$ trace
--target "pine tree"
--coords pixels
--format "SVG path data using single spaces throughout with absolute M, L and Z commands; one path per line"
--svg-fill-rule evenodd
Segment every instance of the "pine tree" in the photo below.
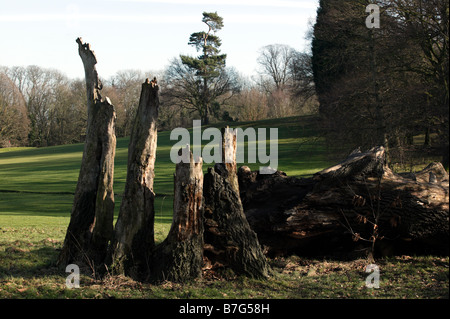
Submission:
M 224 70 L 226 62 L 226 54 L 220 54 L 221 39 L 214 34 L 223 28 L 223 18 L 218 15 L 217 12 L 213 13 L 204 12 L 202 22 L 208 26 L 208 31 L 195 32 L 191 34 L 188 44 L 194 46 L 198 52 L 202 52 L 202 55 L 195 57 L 180 55 L 180 58 L 183 64 L 195 72 L 200 91 L 199 105 L 195 105 L 200 114 L 203 124 L 208 124 L 209 120 L 208 115 L 212 104 L 217 97 L 224 92 L 214 84 Z

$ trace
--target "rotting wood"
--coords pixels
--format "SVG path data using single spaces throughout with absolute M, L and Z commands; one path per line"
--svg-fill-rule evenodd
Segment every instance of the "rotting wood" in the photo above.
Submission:
M 116 144 L 115 127 L 115 120 L 116 116 L 114 107 L 108 97 L 102 98 L 100 93 L 102 86 L 97 73 L 96 67 L 97 59 L 89 44 L 84 44 L 81 38 L 77 38 L 78 51 L 84 65 L 87 97 L 87 107 L 88 119 L 86 133 L 86 138 L 78 181 L 75 193 L 70 222 L 66 234 L 62 250 L 59 256 L 58 263 L 64 265 L 74 262 L 81 262 L 87 265 L 94 271 L 96 267 L 102 264 L 106 255 L 108 245 L 113 233 L 114 196 L 113 189 L 114 161 Z
M 239 169 L 239 181 L 242 200 L 247 218 L 252 228 L 258 235 L 260 242 L 269 256 L 290 254 L 305 255 L 350 257 L 358 251 L 369 251 L 375 235 L 376 237 L 374 251 L 377 256 L 383 255 L 409 253 L 427 253 L 448 254 L 449 216 L 448 174 L 440 163 L 433 163 L 417 174 L 396 174 L 384 165 L 383 148 L 375 148 L 366 152 L 354 152 L 341 163 L 317 173 L 311 178 L 298 179 L 279 172 L 273 175 L 263 175 L 243 167 Z M 435 177 L 430 184 L 430 176 Z
M 182 161 L 176 165 L 176 170 L 174 176 L 174 185 L 173 220 L 171 228 L 167 237 L 161 244 L 156 247 L 152 257 L 152 265 L 149 276 L 150 281 L 160 281 L 167 280 L 179 282 L 186 282 L 201 277 L 202 273 L 203 251 L 203 177 L 202 164 L 203 162 L 201 158 L 194 159 L 192 154 L 187 146 L 187 152 L 189 152 L 189 162 L 185 163 Z
M 115 228 L 114 240 L 111 246 L 111 268 L 114 273 L 127 274 L 138 278 L 142 272 L 147 274 L 152 251 L 154 247 L 154 201 L 155 195 L 153 190 L 154 178 L 154 167 L 156 158 L 157 138 L 157 123 L 159 103 L 157 79 L 155 77 L 151 82 L 148 78 L 143 84 L 139 104 L 133 126 L 128 151 L 127 176 L 124 195 L 122 201 L 117 222 Z
M 236 131 L 225 129 L 222 133 L 224 151 L 222 153 L 222 163 L 216 163 L 213 168 L 209 168 L 204 178 L 205 219 L 204 224 L 205 228 L 204 237 L 204 254 L 205 260 L 204 269 L 218 270 L 223 269 L 232 269 L 235 273 L 255 277 L 268 277 L 269 267 L 258 240 L 257 236 L 248 223 L 244 213 L 239 193 L 239 187 L 236 169 Z

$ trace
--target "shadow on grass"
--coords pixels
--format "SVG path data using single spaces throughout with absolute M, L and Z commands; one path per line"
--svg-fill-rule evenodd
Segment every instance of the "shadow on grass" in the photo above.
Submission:
M 57 248 L 50 246 L 46 246 L 35 248 L 25 248 L 26 243 L 20 243 L 16 241 L 15 243 L 7 245 L 4 251 L 0 251 L 0 257 L 1 261 L 0 268 L 0 279 L 11 279 L 11 277 L 24 278 L 46 277 L 52 275 L 60 275 L 65 271 L 57 266 L 56 263 L 59 252 Z

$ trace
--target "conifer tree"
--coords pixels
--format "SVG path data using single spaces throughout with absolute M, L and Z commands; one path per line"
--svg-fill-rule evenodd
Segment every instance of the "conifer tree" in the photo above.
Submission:
M 216 86 L 215 83 L 224 71 L 225 73 L 226 54 L 220 54 L 221 39 L 214 34 L 223 28 L 223 18 L 218 15 L 217 12 L 213 13 L 204 12 L 202 22 L 207 25 L 208 31 L 195 32 L 191 34 L 188 44 L 194 46 L 198 52 L 202 53 L 199 57 L 193 57 L 184 55 L 180 55 L 181 62 L 191 70 L 195 72 L 199 89 L 199 98 L 196 107 L 200 114 L 203 124 L 208 124 L 209 120 L 208 118 L 210 109 L 213 102 L 219 95 L 223 94 L 223 90 L 222 86 Z

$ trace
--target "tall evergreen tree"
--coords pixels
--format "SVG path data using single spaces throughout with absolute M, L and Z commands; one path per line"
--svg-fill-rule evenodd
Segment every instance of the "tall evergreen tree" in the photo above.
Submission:
M 225 70 L 226 60 L 226 54 L 220 54 L 221 39 L 214 34 L 223 28 L 223 18 L 218 15 L 217 12 L 213 13 L 204 12 L 202 22 L 207 25 L 208 31 L 195 32 L 191 34 L 188 44 L 194 46 L 198 52 L 202 52 L 202 55 L 195 57 L 179 55 L 183 65 L 187 66 L 190 70 L 195 72 L 196 80 L 199 89 L 196 109 L 199 111 L 203 124 L 208 124 L 211 106 L 215 99 L 223 93 L 222 88 L 215 85 L 218 79 Z

